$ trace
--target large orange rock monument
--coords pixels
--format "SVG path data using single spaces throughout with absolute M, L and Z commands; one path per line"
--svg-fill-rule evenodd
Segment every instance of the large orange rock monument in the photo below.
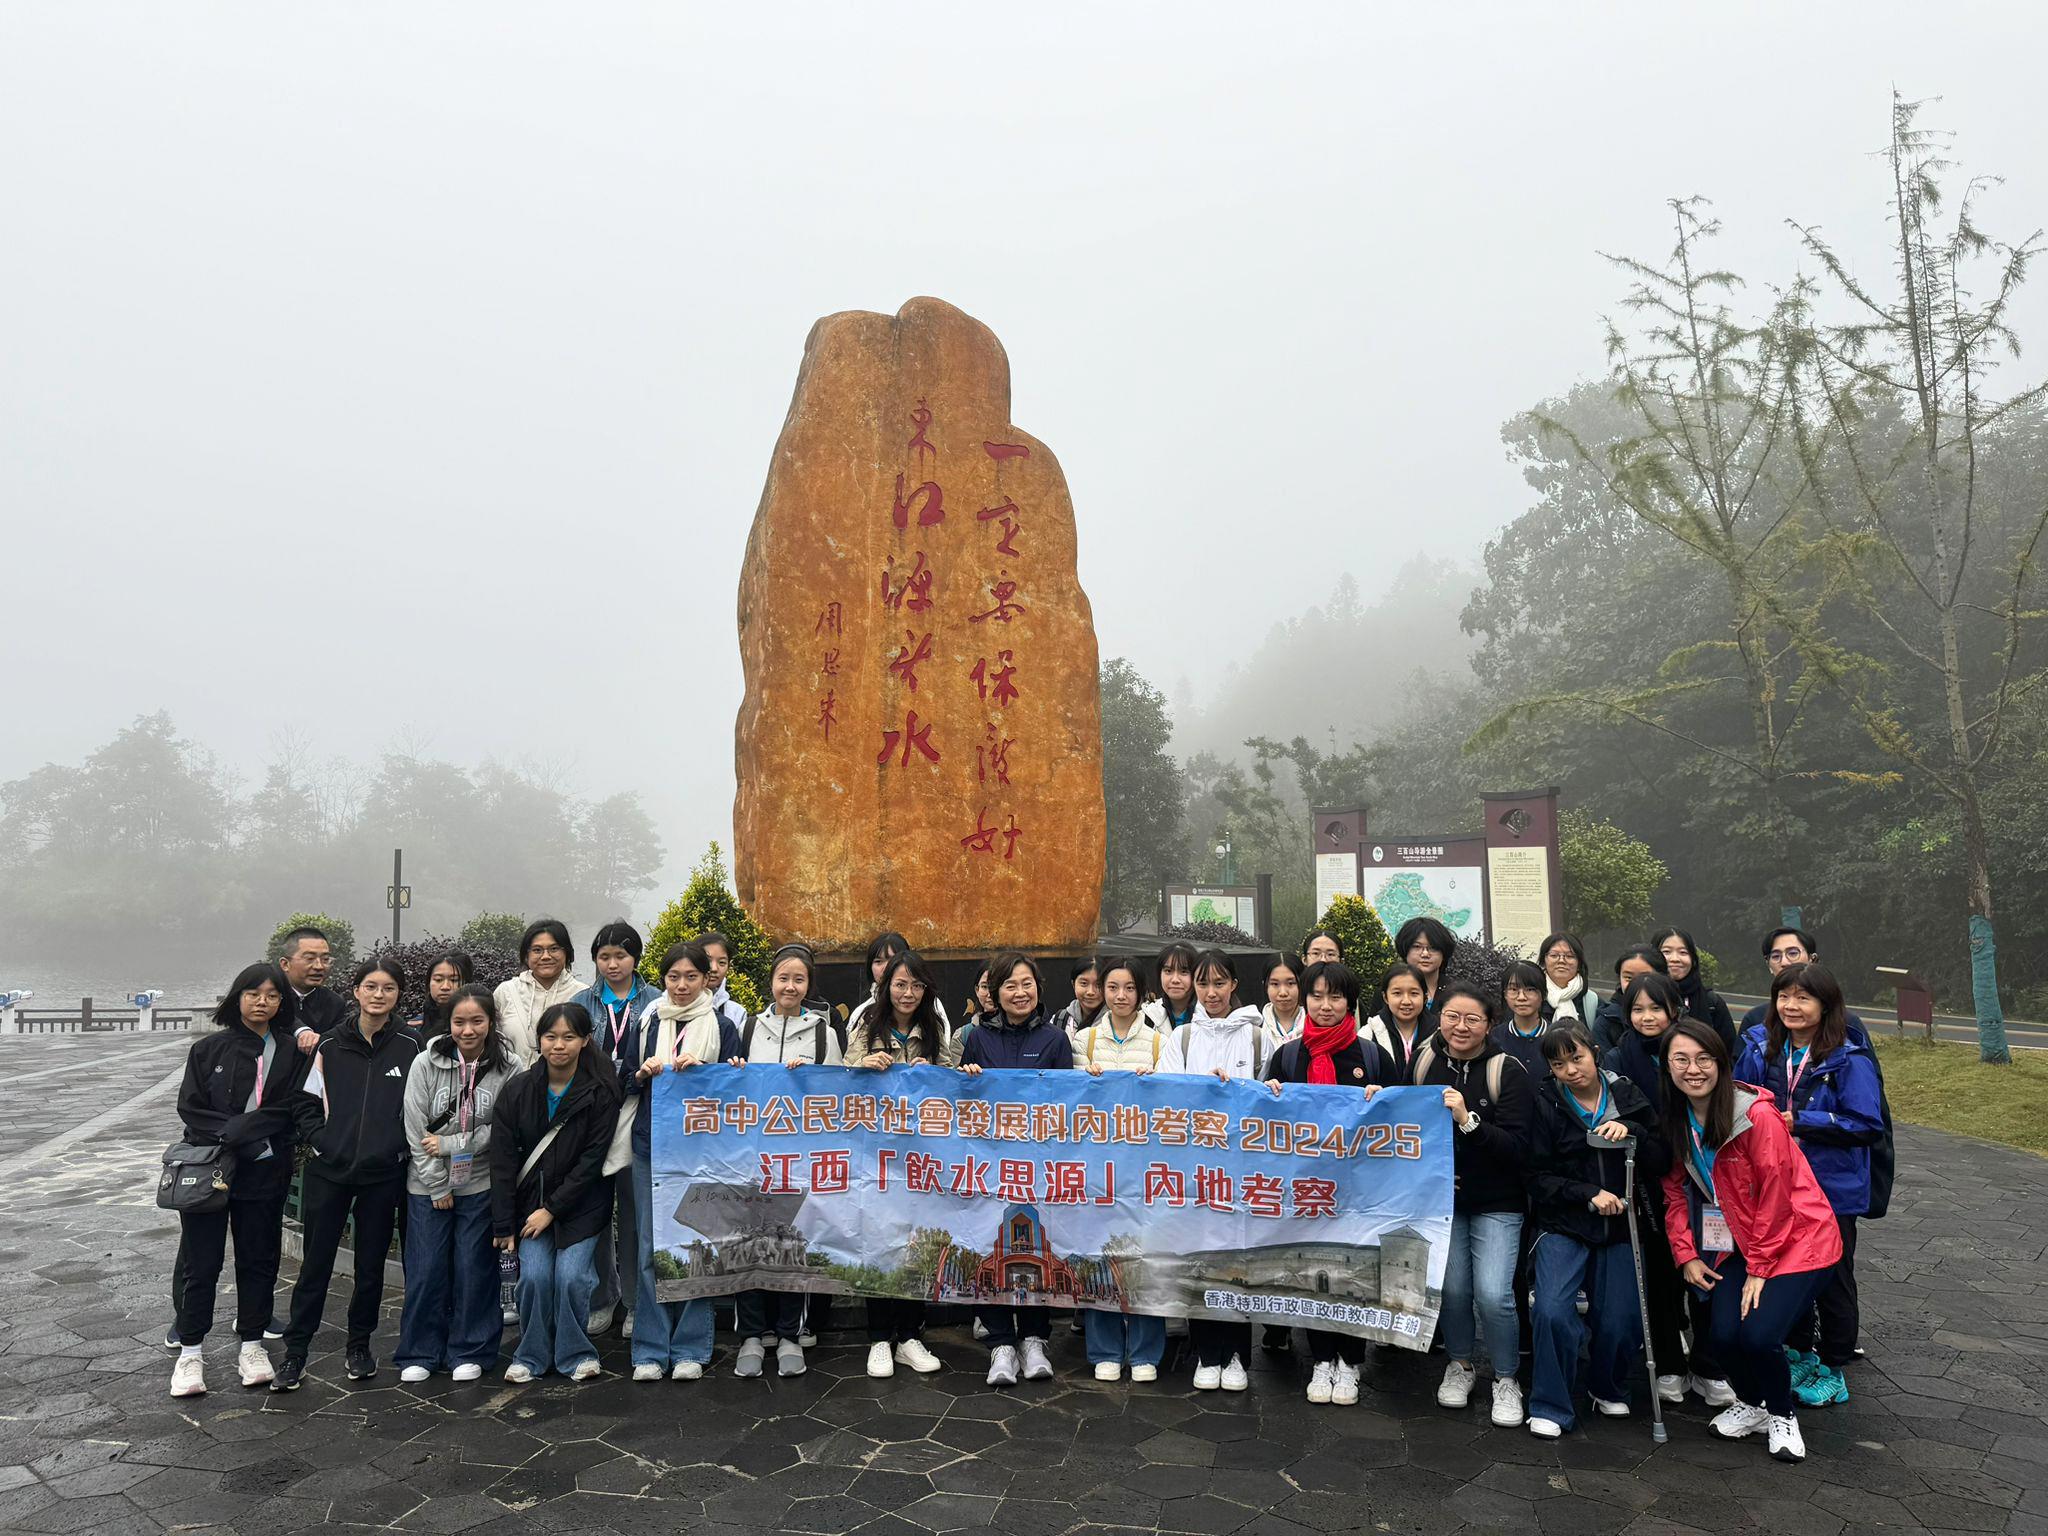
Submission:
M 1077 580 L 1075 520 L 1063 474 L 1049 449 L 1011 424 L 1008 357 L 992 331 L 944 301 L 916 297 L 893 316 L 859 311 L 830 315 L 813 326 L 749 539 L 739 590 L 739 636 L 746 688 L 736 727 L 735 869 L 739 896 L 776 939 L 798 938 L 829 954 L 860 951 L 877 932 L 897 928 L 922 952 L 984 954 L 1001 945 L 1079 951 L 1095 941 L 1105 849 L 1097 649 L 1089 603 Z

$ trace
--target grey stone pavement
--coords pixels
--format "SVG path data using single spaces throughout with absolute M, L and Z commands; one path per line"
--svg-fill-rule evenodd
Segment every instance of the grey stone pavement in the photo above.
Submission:
M 1311 1408 L 1302 1398 L 1304 1366 L 1260 1360 L 1249 1394 L 1193 1394 L 1182 1371 L 1152 1387 L 1098 1386 L 1065 1329 L 1054 1343 L 1059 1379 L 998 1394 L 983 1388 L 984 1355 L 956 1328 L 935 1333 L 944 1373 L 870 1382 L 855 1333 L 828 1334 L 805 1378 L 736 1380 L 725 1345 L 704 1382 L 636 1386 L 617 1376 L 623 1346 L 608 1339 L 600 1382 L 399 1386 L 388 1359 L 395 1323 L 379 1339 L 382 1374 L 352 1387 L 323 1333 L 305 1391 L 279 1398 L 234 1385 L 232 1339 L 218 1331 L 208 1345 L 210 1396 L 172 1401 L 162 1337 L 176 1224 L 153 1207 L 154 1167 L 173 1131 L 172 1084 L 183 1041 L 55 1038 L 0 1042 L 0 1532 L 257 1536 L 321 1529 L 477 1534 L 787 1531 L 895 1536 L 984 1529 L 1010 1536 L 1089 1532 L 1445 1532 L 1474 1528 L 1583 1533 L 1954 1531 L 2048 1533 L 2048 1426 L 2039 1370 L 2048 1359 L 2048 1161 L 1977 1143 L 1905 1129 L 1894 1214 L 1865 1231 L 1860 1268 L 1869 1359 L 1852 1370 L 1853 1402 L 1803 1416 L 1810 1458 L 1797 1468 L 1770 1461 L 1758 1444 L 1714 1442 L 1696 1405 L 1675 1412 L 1669 1445 L 1653 1449 L 1647 1417 L 1603 1422 L 1551 1444 L 1433 1405 L 1439 1359 L 1375 1353 L 1359 1406 Z

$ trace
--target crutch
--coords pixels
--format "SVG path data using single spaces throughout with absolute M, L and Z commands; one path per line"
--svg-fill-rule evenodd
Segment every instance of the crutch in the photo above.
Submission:
M 1628 1227 L 1649 1389 L 1653 1426 L 1653 1444 L 1665 1444 L 1668 1438 L 1662 1415 L 1662 1402 L 1656 1388 L 1657 1372 L 1650 1326 L 1634 1191 L 1636 1136 L 1630 1135 L 1619 1143 L 1625 1159 L 1624 1215 Z M 1587 1143 L 1597 1150 L 1613 1151 L 1617 1144 L 1588 1130 Z

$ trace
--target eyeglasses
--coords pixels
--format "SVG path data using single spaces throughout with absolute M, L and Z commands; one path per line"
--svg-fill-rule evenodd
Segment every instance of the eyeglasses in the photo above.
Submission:
M 1441 1015 L 1441 1023 L 1485 1027 L 1488 1021 L 1485 1015 L 1476 1013 L 1452 1013 L 1448 1012 Z

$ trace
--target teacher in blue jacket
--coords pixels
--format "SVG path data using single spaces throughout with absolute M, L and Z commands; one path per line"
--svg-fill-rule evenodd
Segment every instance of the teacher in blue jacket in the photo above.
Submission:
M 1735 1073 L 1739 1081 L 1769 1089 L 1835 1212 L 1842 1239 L 1842 1257 L 1814 1312 L 1794 1328 L 1789 1340 L 1795 1391 L 1802 1403 L 1816 1407 L 1849 1400 L 1843 1368 L 1854 1359 L 1859 1324 L 1857 1288 L 1853 1271 L 1857 1218 L 1870 1209 L 1872 1150 L 1885 1136 L 1880 1072 L 1868 1045 L 1851 1034 L 1842 990 L 1832 974 L 1816 963 L 1792 963 L 1775 975 L 1764 1022 L 1746 1033 Z

